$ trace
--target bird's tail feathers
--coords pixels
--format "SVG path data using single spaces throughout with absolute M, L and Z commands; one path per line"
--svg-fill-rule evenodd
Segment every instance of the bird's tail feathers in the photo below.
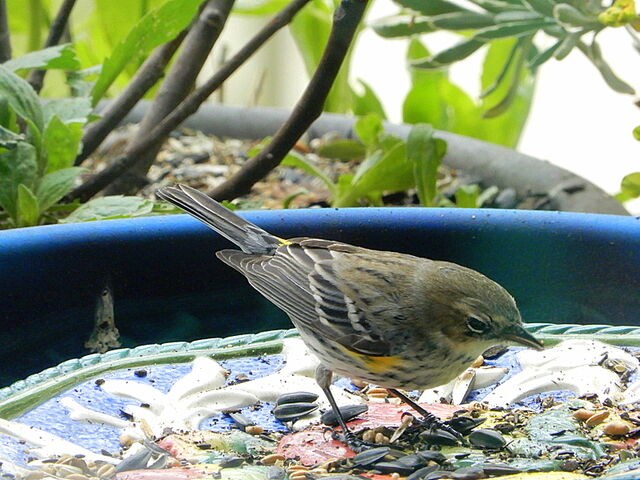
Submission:
M 158 190 L 155 194 L 161 199 L 167 201 L 179 207 L 241 248 L 245 253 L 256 254 L 265 254 L 272 253 L 279 246 L 286 242 L 242 218 L 205 194 L 186 185 L 178 185 L 174 187 L 165 187 Z

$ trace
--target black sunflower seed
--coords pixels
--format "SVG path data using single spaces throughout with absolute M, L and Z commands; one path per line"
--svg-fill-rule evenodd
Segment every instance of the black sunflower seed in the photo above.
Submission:
M 429 450 L 422 450 L 415 453 L 428 462 L 431 461 L 441 464 L 446 461 L 446 457 L 441 453 L 437 451 Z
M 448 426 L 452 427 L 454 429 L 464 436 L 471 432 L 475 428 L 487 420 L 484 418 L 472 418 L 464 416 L 459 416 L 461 417 L 456 417 L 446 422 Z
M 368 410 L 368 406 L 364 404 L 357 405 L 352 405 L 342 406 L 338 408 L 345 422 L 347 422 Z M 321 418 L 321 422 L 329 426 L 338 426 L 338 421 L 336 416 L 332 409 L 322 414 Z
M 254 422 L 245 416 L 240 413 L 234 412 L 233 413 L 229 413 L 229 415 L 235 423 L 243 429 L 251 425 L 254 425 Z
M 286 475 L 286 471 L 282 468 L 277 466 L 270 466 L 267 471 L 266 476 L 267 480 L 282 480 L 284 479 Z
M 300 392 L 292 392 L 283 394 L 276 399 L 276 405 L 288 404 L 295 403 L 310 403 L 314 402 L 318 399 L 318 395 L 314 393 L 310 392 L 298 391 Z
M 494 476 L 511 475 L 520 473 L 524 470 L 509 465 L 499 464 L 484 464 L 483 467 L 484 474 L 488 476 Z
M 420 433 L 420 437 L 429 444 L 438 445 L 457 446 L 459 443 L 457 438 L 452 434 L 446 431 L 440 429 L 432 430 L 427 430 Z
M 305 402 L 300 402 L 298 403 L 289 403 L 276 406 L 272 412 L 275 418 L 282 421 L 292 421 L 311 413 L 319 408 L 317 404 Z
M 374 465 L 375 470 L 379 471 L 383 473 L 397 473 L 402 476 L 408 475 L 414 472 L 416 469 L 400 463 L 396 461 L 390 462 L 379 462 Z
M 426 466 L 426 460 L 422 457 L 417 454 L 409 454 L 411 455 L 406 455 L 397 459 L 397 462 L 412 468 L 417 469 Z
M 428 475 L 439 470 L 439 465 L 430 465 L 425 467 L 424 467 L 417 470 L 407 477 L 406 480 L 422 480 Z
M 244 459 L 240 457 L 232 456 L 224 458 L 219 462 L 219 466 L 222 468 L 234 468 L 239 466 L 243 464 L 244 463 Z
M 504 447 L 506 444 L 506 440 L 500 433 L 495 430 L 489 429 L 477 429 L 470 433 L 468 437 L 471 444 L 479 448 L 498 449 Z
M 381 447 L 362 451 L 364 452 L 359 453 L 352 458 L 353 465 L 361 466 L 365 466 L 370 465 L 380 460 L 386 456 L 390 452 L 390 447 Z

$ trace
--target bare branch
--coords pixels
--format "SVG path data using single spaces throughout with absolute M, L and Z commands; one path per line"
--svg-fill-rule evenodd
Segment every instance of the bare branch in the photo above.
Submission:
M 156 124 L 167 115 L 186 98 L 193 88 L 197 77 L 223 29 L 235 0 L 207 0 L 196 21 L 190 29 L 175 61 L 160 88 L 151 106 L 145 115 L 140 125 L 138 132 L 126 149 L 135 149 L 137 145 Z M 107 193 L 111 194 L 128 193 L 133 192 L 143 185 L 146 174 L 159 152 L 166 137 L 161 136 L 156 139 L 155 144 L 146 149 L 143 155 L 139 155 L 133 168 L 112 184 Z
M 82 143 L 82 151 L 75 160 L 75 166 L 80 164 L 99 147 L 106 137 L 123 119 L 146 93 L 162 76 L 166 66 L 186 36 L 187 30 L 186 28 L 173 40 L 155 49 L 141 66 L 125 89 L 100 112 L 101 118 L 88 126 L 83 136 Z
M 254 184 L 265 176 L 278 165 L 312 123 L 320 116 L 325 101 L 348 51 L 366 7 L 367 0 L 343 0 L 334 13 L 332 29 L 321 59 L 315 72 L 303 94 L 288 119 L 276 133 L 270 143 L 256 156 L 248 160 L 234 176 L 211 192 L 211 196 L 218 200 L 230 200 L 248 192 Z
M 194 91 L 155 127 L 137 145 L 135 149 L 131 148 L 123 155 L 114 160 L 112 164 L 101 172 L 88 179 L 85 183 L 77 188 L 69 195 L 69 199 L 79 199 L 84 202 L 103 189 L 131 167 L 136 161 L 138 155 L 144 154 L 145 150 L 155 144 L 158 138 L 165 137 L 191 115 L 196 112 L 202 103 L 255 52 L 271 37 L 279 30 L 290 23 L 295 14 L 303 8 L 310 0 L 293 0 L 277 14 L 244 46 L 216 73 L 211 77 L 199 88 Z
M 12 58 L 12 52 L 10 34 L 8 23 L 8 17 L 7 13 L 6 0 L 0 0 L 0 63 L 4 63 Z
M 71 12 L 75 5 L 76 0 L 64 0 L 51 25 L 49 31 L 44 47 L 46 48 L 58 45 L 66 29 Z M 43 68 L 31 71 L 27 79 L 36 92 L 39 92 L 42 88 L 46 72 Z

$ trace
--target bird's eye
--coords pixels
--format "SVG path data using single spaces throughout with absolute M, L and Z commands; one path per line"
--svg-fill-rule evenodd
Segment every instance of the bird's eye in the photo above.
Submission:
M 467 326 L 472 332 L 480 334 L 485 333 L 491 328 L 487 322 L 476 317 L 467 317 Z

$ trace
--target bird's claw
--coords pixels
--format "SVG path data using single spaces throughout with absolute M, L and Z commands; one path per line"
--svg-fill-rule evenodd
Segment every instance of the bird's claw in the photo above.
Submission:
M 334 439 L 348 446 L 352 450 L 356 453 L 358 453 L 374 448 L 375 448 L 387 445 L 382 445 L 366 442 L 356 436 L 353 432 L 349 431 L 346 433 L 339 431 L 334 430 L 332 435 Z

